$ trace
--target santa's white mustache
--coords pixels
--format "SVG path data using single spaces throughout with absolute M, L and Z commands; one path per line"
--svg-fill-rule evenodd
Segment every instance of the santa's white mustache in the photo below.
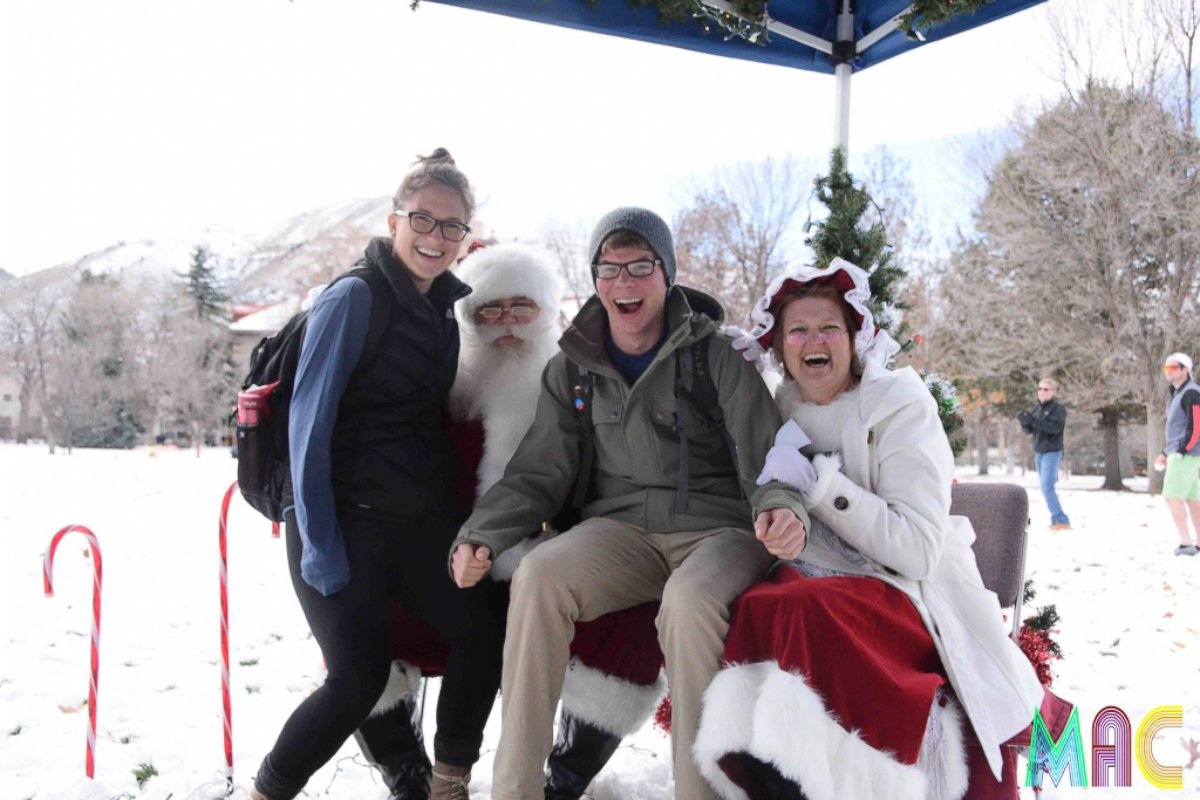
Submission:
M 474 325 L 475 337 L 483 344 L 489 345 L 506 336 L 511 336 L 524 341 L 530 341 L 536 332 L 531 325 Z

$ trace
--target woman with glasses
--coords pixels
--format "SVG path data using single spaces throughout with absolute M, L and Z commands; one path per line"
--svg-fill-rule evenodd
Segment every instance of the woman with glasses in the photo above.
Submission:
M 447 271 L 456 260 L 475 204 L 471 187 L 446 150 L 440 149 L 418 161 L 399 186 L 388 221 L 390 237 L 372 239 L 356 274 L 338 280 L 318 296 L 308 317 L 289 410 L 288 433 L 295 505 L 285 510 L 288 557 L 293 586 L 328 668 L 327 680 L 293 712 L 257 773 L 252 799 L 289 800 L 301 792 L 311 775 L 331 758 L 377 703 L 390 674 L 388 599 L 393 598 L 436 630 L 449 649 L 438 707 L 432 799 L 468 798 L 467 786 L 499 683 L 502 627 L 492 608 L 490 583 L 464 593 L 446 575 L 445 555 L 464 517 L 451 498 L 457 459 L 443 420 L 459 357 L 459 334 L 452 307 L 471 290 Z
M 1004 632 L 996 596 L 984 588 L 971 548 L 974 534 L 965 518 L 949 516 L 953 458 L 932 396 L 912 368 L 889 370 L 886 363 L 900 348 L 874 324 L 866 272 L 838 258 L 828 268 L 801 268 L 776 280 L 752 313 L 757 326 L 736 344 L 783 366 L 784 379 L 776 396 L 784 420 L 758 481 L 779 480 L 802 491 L 811 519 L 805 549 L 735 601 L 721 671 L 709 687 L 694 751 L 702 771 L 724 797 L 778 798 L 831 797 L 919 800 L 961 798 L 969 785 L 965 742 L 976 736 L 986 760 L 978 787 L 972 777 L 972 797 L 991 798 L 982 783 L 996 784 L 1001 775 L 1001 744 L 1027 727 L 1044 694 L 1029 662 Z

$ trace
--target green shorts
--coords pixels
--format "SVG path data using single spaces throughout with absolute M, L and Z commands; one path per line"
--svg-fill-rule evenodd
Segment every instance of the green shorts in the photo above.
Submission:
M 1168 456 L 1162 492 L 1164 498 L 1187 500 L 1200 500 L 1200 456 L 1189 456 L 1178 454 L 1172 454 Z

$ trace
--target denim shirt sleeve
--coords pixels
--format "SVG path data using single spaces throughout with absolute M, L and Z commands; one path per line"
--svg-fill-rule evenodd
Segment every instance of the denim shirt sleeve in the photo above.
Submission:
M 301 350 L 289 412 L 288 434 L 296 518 L 302 543 L 301 574 L 306 583 L 327 596 L 345 587 L 350 578 L 348 561 L 337 517 L 332 483 L 331 444 L 341 398 L 364 347 L 369 323 L 372 298 L 370 286 L 355 276 L 339 281 L 319 295 L 309 314 Z

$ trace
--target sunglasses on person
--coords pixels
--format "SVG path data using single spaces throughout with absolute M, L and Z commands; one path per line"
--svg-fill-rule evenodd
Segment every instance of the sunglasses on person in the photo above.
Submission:
M 1183 367 L 1180 365 L 1171 363 L 1163 366 L 1162 369 L 1164 373 L 1171 373 L 1183 370 Z
M 475 312 L 480 319 L 486 322 L 495 322 L 501 319 L 506 313 L 516 322 L 525 322 L 532 318 L 539 310 L 536 305 L 528 304 L 517 304 L 506 308 L 499 305 L 491 305 L 479 307 Z
M 844 329 L 836 328 L 830 328 L 811 334 L 801 331 L 791 331 L 786 334 L 785 341 L 789 344 L 799 346 L 806 344 L 829 343 L 840 341 L 847 333 Z
M 469 226 L 455 221 L 440 220 L 424 212 L 396 210 L 392 213 L 407 218 L 410 228 L 415 232 L 421 234 L 427 234 L 440 227 L 442 237 L 448 241 L 458 242 L 463 240 L 470 231 Z
M 623 264 L 618 264 L 606 262 L 600 262 L 593 264 L 593 269 L 597 278 L 604 279 L 616 279 L 623 268 L 630 277 L 637 278 L 646 277 L 653 273 L 656 267 L 662 264 L 661 259 L 642 259 Z

